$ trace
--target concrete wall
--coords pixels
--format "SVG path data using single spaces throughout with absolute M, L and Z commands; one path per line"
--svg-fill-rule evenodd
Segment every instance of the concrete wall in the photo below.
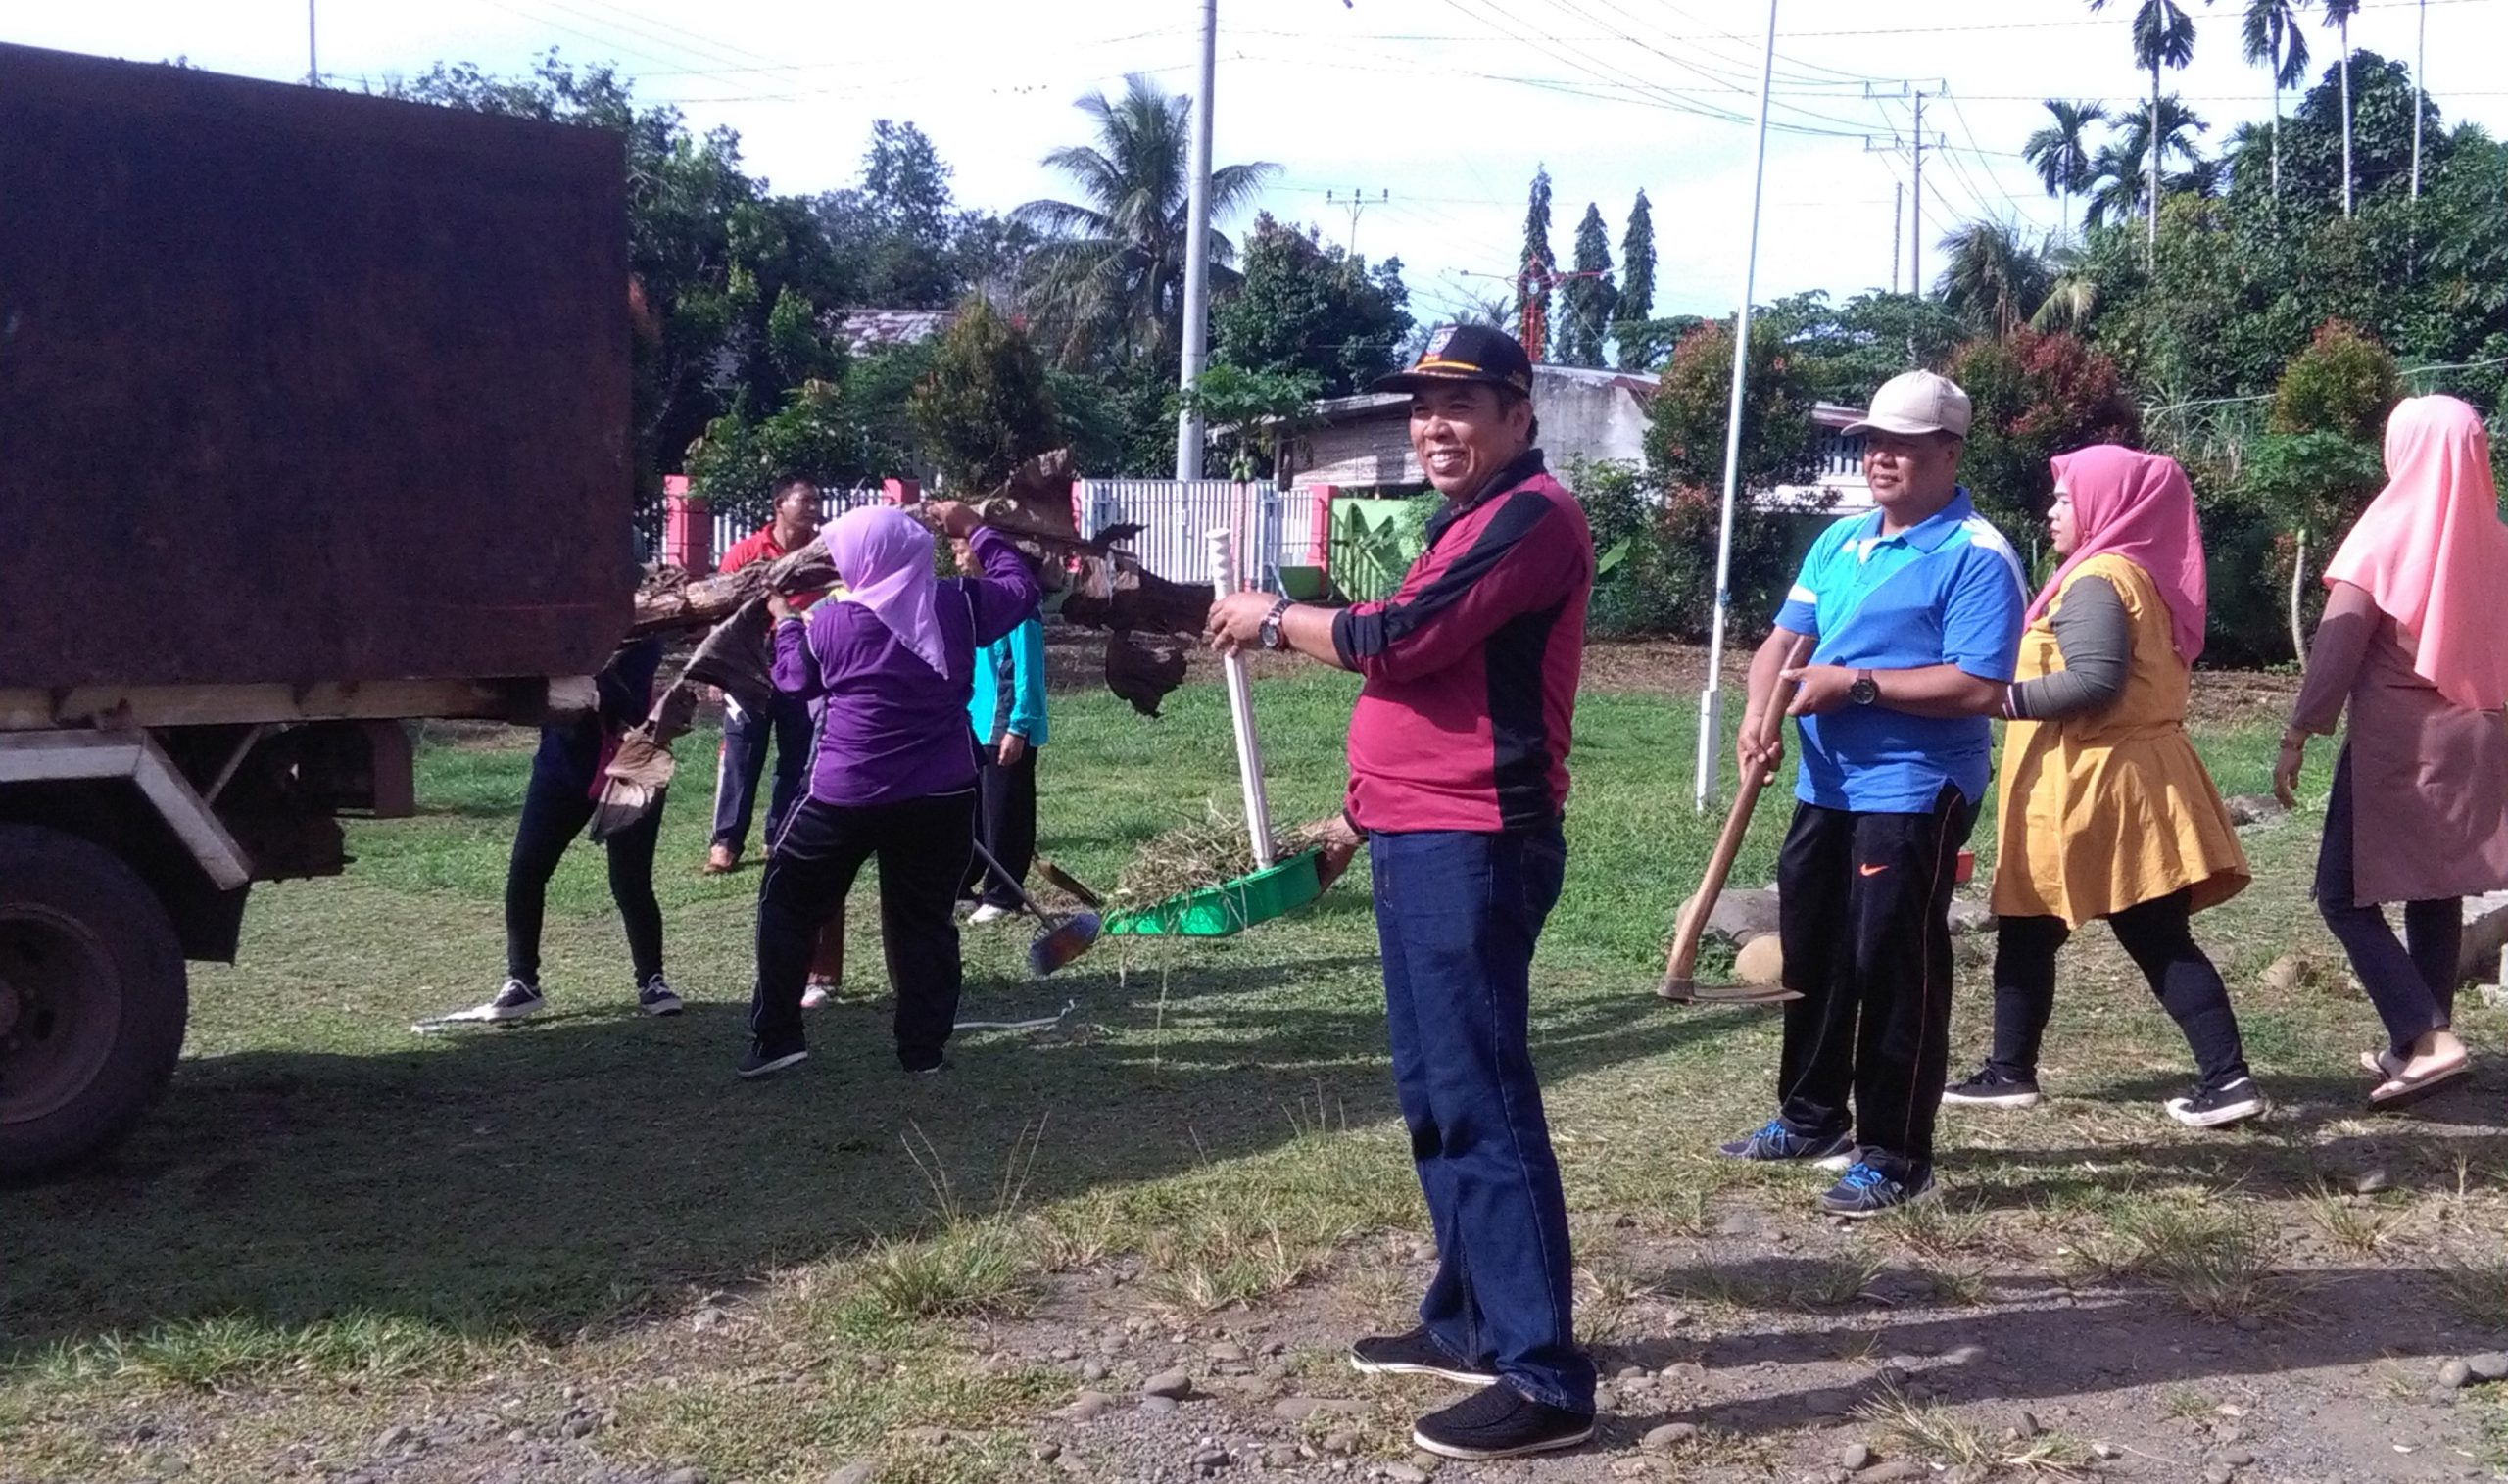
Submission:
M 1535 367 L 1534 402 L 1541 424 L 1540 442 L 1554 469 L 1564 470 L 1572 459 L 1642 461 L 1647 416 L 1639 390 L 1651 389 L 1652 377 L 1544 365 Z M 1350 398 L 1327 406 L 1332 420 L 1298 434 L 1287 464 L 1297 484 L 1327 484 L 1353 490 L 1425 484 L 1409 445 L 1407 397 Z

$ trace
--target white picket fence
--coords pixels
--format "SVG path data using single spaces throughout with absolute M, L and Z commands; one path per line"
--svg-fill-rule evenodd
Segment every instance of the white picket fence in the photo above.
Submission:
M 1321 565 L 1325 562 L 1324 528 L 1317 509 L 1325 497 L 1309 487 L 1282 491 L 1269 484 L 1223 481 L 1084 480 L 1074 486 L 1074 516 L 1083 537 L 1088 540 L 1117 525 L 1134 525 L 1138 533 L 1119 544 L 1135 554 L 1150 571 L 1177 582 L 1209 582 L 1207 532 L 1225 528 L 1234 533 L 1240 573 L 1256 585 L 1275 588 L 1282 565 Z
M 882 503 L 884 496 L 882 487 L 875 484 L 850 488 L 829 487 L 818 490 L 820 522 L 823 526 L 853 509 Z M 735 544 L 754 533 L 762 523 L 736 516 L 733 512 L 724 511 L 713 514 L 712 551 L 717 560 Z

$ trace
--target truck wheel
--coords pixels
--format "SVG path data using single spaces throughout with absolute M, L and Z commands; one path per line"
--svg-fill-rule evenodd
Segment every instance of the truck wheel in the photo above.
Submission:
M 22 1177 L 49 1173 L 96 1152 L 121 1136 L 167 1084 L 181 1050 L 187 1010 L 186 969 L 172 925 L 151 888 L 114 854 L 82 838 L 47 829 L 0 825 L 0 1176 Z

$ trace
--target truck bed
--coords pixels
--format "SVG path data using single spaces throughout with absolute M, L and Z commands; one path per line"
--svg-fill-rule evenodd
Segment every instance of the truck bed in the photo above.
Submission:
M 386 689 L 376 683 L 590 675 L 627 627 L 632 592 L 631 357 L 622 144 L 601 131 L 0 44 L 0 692 L 274 686 Z

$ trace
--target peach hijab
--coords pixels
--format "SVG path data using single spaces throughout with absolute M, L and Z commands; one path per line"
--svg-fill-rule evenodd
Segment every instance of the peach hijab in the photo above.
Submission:
M 2326 569 L 2324 580 L 2360 586 L 2417 646 L 2415 670 L 2454 705 L 2488 711 L 2508 702 L 2508 527 L 2501 522 L 2486 432 L 2479 414 L 2462 400 L 2425 395 L 2399 403 L 2387 424 L 2384 455 L 2390 483 L 2364 512 Z

